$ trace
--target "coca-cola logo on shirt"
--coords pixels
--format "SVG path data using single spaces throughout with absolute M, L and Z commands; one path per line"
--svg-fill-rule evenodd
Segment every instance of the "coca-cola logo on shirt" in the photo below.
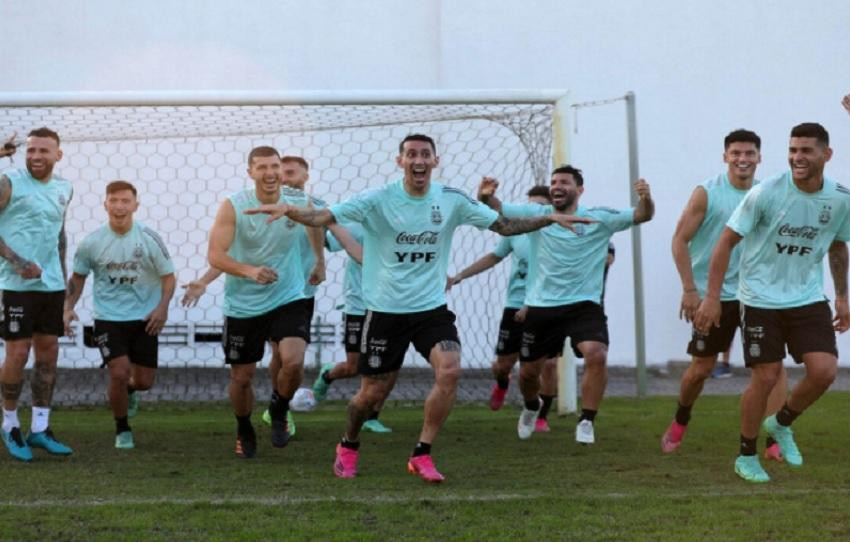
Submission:
M 820 229 L 812 226 L 792 226 L 786 222 L 779 228 L 778 233 L 780 236 L 793 237 L 798 237 L 810 240 L 814 240 L 817 236 Z
M 417 233 L 408 233 L 403 231 L 398 234 L 396 238 L 396 244 L 421 245 L 433 245 L 437 244 L 439 236 L 439 232 L 433 231 L 425 231 Z

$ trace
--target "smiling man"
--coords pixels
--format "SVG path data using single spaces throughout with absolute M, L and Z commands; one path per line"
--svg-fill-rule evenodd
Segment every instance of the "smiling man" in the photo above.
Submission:
M 766 180 L 753 187 L 731 216 L 714 249 L 709 266 L 707 291 L 694 317 L 695 328 L 704 335 L 721 322 L 721 295 L 724 279 L 734 247 L 742 241 L 738 294 L 743 307 L 742 323 L 745 363 L 751 370 L 750 382 L 741 399 L 740 453 L 734 464 L 735 472 L 749 482 L 767 482 L 770 478 L 759 462 L 756 443 L 760 424 L 778 443 L 786 463 L 793 467 L 802 466 L 803 458 L 793 438 L 791 423 L 826 391 L 834 379 L 837 369 L 837 353 L 835 331 L 844 332 L 850 327 L 850 312 L 848 308 L 848 254 L 846 242 L 850 237 L 850 190 L 823 175 L 825 164 L 832 156 L 828 132 L 818 123 L 802 123 L 791 130 L 788 154 L 789 171 Z M 778 413 L 763 420 L 769 395 L 780 379 L 786 346 L 796 363 L 805 365 L 806 372 Z M 823 290 L 822 261 L 827 252 L 836 293 L 834 318 Z
M 64 225 L 67 208 L 72 196 L 71 183 L 53 174 L 54 165 L 62 158 L 59 136 L 52 130 L 44 127 L 31 131 L 27 138 L 26 169 L 7 170 L 0 177 L 0 288 L 3 292 L 5 358 L 0 379 L 3 398 L 2 438 L 11 455 L 21 461 L 29 461 L 33 458 L 31 447 L 43 448 L 51 454 L 69 455 L 73 450 L 55 439 L 48 422 L 55 380 L 58 354 L 58 336 L 63 333 L 62 316 L 66 273 L 65 262 L 66 240 Z M 31 381 L 33 408 L 30 434 L 23 440 L 17 413 L 17 404 L 22 390 L 23 372 L 33 346 L 35 351 L 35 365 Z

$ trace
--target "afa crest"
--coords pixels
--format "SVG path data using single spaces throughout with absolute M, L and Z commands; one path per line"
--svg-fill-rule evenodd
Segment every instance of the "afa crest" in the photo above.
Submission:
M 431 221 L 434 225 L 438 225 L 442 223 L 443 219 L 441 213 L 439 205 L 433 205 L 431 208 Z
M 831 217 L 831 206 L 825 204 L 819 214 L 819 224 L 826 225 L 830 221 Z

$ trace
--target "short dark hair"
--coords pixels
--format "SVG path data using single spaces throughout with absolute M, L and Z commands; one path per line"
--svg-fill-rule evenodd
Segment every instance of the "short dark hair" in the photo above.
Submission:
M 558 167 L 553 170 L 551 175 L 553 176 L 558 173 L 571 174 L 575 181 L 577 186 L 583 186 L 583 178 L 581 170 L 574 167 L 568 164 L 565 164 Z
M 753 143 L 759 151 L 761 147 L 761 139 L 755 132 L 744 129 L 738 129 L 729 133 L 724 139 L 724 150 L 728 149 L 731 144 L 736 142 Z
M 544 197 L 547 201 L 551 201 L 551 195 L 547 186 L 543 185 L 533 185 L 532 188 L 528 190 L 527 195 L 529 197 Z
M 299 156 L 289 155 L 285 155 L 281 157 L 281 163 L 296 163 L 302 166 L 304 169 L 309 171 L 309 165 L 307 161 L 303 158 Z
M 275 156 L 279 158 L 280 156 L 278 152 L 274 147 L 266 146 L 259 146 L 254 148 L 249 152 L 248 159 L 248 166 L 251 167 L 252 161 L 256 157 L 262 157 Z
M 106 189 L 106 194 L 109 195 L 120 191 L 129 190 L 133 193 L 134 197 L 137 197 L 137 190 L 133 184 L 127 181 L 123 180 L 116 180 L 107 184 Z
M 50 138 L 56 141 L 57 145 L 61 144 L 60 143 L 60 138 L 58 134 L 54 131 L 46 127 L 40 127 L 29 132 L 28 137 L 35 137 Z
M 430 137 L 426 135 L 422 134 L 409 134 L 403 139 L 399 145 L 399 154 L 403 154 L 404 150 L 404 144 L 409 141 L 419 141 L 429 143 L 435 155 L 436 153 L 436 146 L 434 140 Z
M 812 137 L 814 138 L 825 147 L 829 146 L 829 135 L 826 129 L 821 124 L 812 122 L 808 122 L 799 124 L 793 127 L 791 131 L 790 137 Z

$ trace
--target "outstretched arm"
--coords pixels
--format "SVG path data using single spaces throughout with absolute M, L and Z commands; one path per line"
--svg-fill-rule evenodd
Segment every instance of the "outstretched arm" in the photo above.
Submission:
M 681 280 L 683 291 L 679 316 L 688 322 L 692 321 L 700 302 L 698 291 L 694 281 L 688 245 L 693 238 L 703 221 L 707 207 L 707 192 L 699 185 L 694 191 L 679 220 L 672 241 L 672 251 L 673 259 Z
M 706 335 L 712 326 L 718 326 L 721 311 L 720 296 L 722 285 L 729 263 L 732 251 L 742 237 L 729 227 L 725 227 L 720 236 L 713 251 L 709 266 L 709 272 L 707 289 L 705 297 L 700 304 L 693 320 L 695 329 Z
M 6 157 L 14 155 L 17 149 L 20 144 L 15 141 L 17 133 L 15 131 L 9 138 L 5 140 L 3 144 L 0 148 L 0 157 Z
M 266 204 L 259 207 L 245 210 L 245 214 L 265 214 L 269 215 L 268 223 L 279 219 L 285 216 L 296 222 L 309 226 L 327 226 L 336 222 L 333 214 L 327 209 L 302 208 L 286 204 Z
M 480 182 L 477 196 L 478 200 L 494 210 L 501 213 L 502 205 L 500 200 L 495 196 L 495 192 L 499 184 L 495 178 L 484 176 Z
M 844 333 L 850 326 L 850 307 L 848 304 L 848 251 L 846 243 L 841 241 L 835 241 L 830 245 L 829 252 L 829 261 L 830 271 L 833 279 L 836 297 L 835 302 L 834 330 Z
M 486 270 L 491 268 L 503 260 L 503 258 L 493 253 L 488 253 L 464 269 L 454 276 L 449 278 L 447 285 L 447 290 L 456 284 L 467 278 L 474 276 Z
M 634 185 L 635 190 L 638 196 L 638 202 L 634 212 L 634 223 L 638 224 L 649 221 L 654 216 L 654 203 L 651 197 L 649 184 L 643 179 L 639 179 Z
M 489 229 L 504 236 L 515 235 L 531 232 L 552 224 L 557 224 L 569 230 L 574 230 L 573 224 L 578 223 L 582 223 L 587 224 L 597 222 L 591 218 L 557 213 L 525 218 L 510 218 L 500 215 L 495 222 L 491 225 Z

